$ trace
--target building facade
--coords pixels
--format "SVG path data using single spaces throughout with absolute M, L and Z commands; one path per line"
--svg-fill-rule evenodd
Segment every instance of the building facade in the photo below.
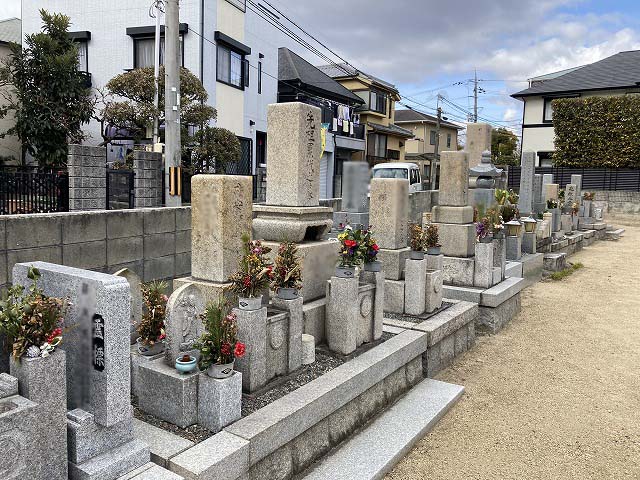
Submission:
M 10 55 L 10 43 L 21 43 L 21 23 L 20 19 L 14 18 L 0 21 L 0 64 Z M 22 156 L 22 149 L 20 140 L 15 136 L 6 136 L 0 139 L 0 165 L 10 165 L 20 163 Z M 14 115 L 10 111 L 5 118 L 0 119 L 0 133 L 4 133 L 15 125 Z M 11 91 L 8 86 L 0 87 L 0 107 L 6 105 L 6 96 L 11 95 Z
M 620 53 L 591 64 L 529 79 L 530 87 L 511 96 L 524 102 L 522 129 L 522 152 L 532 151 L 536 153 L 536 166 L 551 166 L 554 147 L 553 107 L 552 100 L 559 98 L 569 98 L 597 96 L 635 95 L 640 94 L 640 50 Z
M 180 30 L 183 66 L 200 78 L 209 95 L 208 104 L 215 107 L 217 111 L 215 126 L 226 128 L 236 134 L 241 141 L 242 155 L 239 173 L 252 174 L 266 152 L 265 148 L 267 104 L 277 102 L 277 76 L 279 32 L 261 18 L 248 11 L 244 0 L 199 0 L 180 3 Z M 90 74 L 92 88 L 103 88 L 112 77 L 133 68 L 154 66 L 154 48 L 155 19 L 150 16 L 150 0 L 113 0 L 109 2 L 88 2 L 84 0 L 47 0 L 47 11 L 65 14 L 71 18 L 71 35 L 78 43 L 80 68 Z M 39 10 L 42 6 L 39 2 L 23 0 L 22 5 L 24 34 L 41 30 Z M 86 127 L 89 139 L 86 143 L 97 144 L 103 140 L 98 122 L 93 122 Z M 160 57 L 162 62 L 164 39 L 162 34 Z
M 405 162 L 405 144 L 407 140 L 413 137 L 413 133 L 395 124 L 395 103 L 401 99 L 399 92 L 395 86 L 385 81 L 357 70 L 346 63 L 318 66 L 322 71 L 358 96 L 364 101 L 363 105 L 355 109 L 353 113 L 353 121 L 364 126 L 366 147 L 365 151 L 353 154 L 353 160 L 366 160 L 371 167 L 379 163 L 395 161 Z

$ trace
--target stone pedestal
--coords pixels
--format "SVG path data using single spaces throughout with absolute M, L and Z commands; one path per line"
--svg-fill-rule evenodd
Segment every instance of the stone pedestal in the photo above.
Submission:
M 380 248 L 376 259 L 382 263 L 382 270 L 386 278 L 392 280 L 400 280 L 404 278 L 404 272 L 406 261 L 409 259 L 411 251 L 409 247 L 407 247 L 400 249 L 388 249 Z
M 473 286 L 475 266 L 475 258 L 465 258 L 444 256 L 443 261 L 443 268 L 442 270 L 444 283 L 457 286 Z
M 340 278 L 333 276 L 330 282 L 330 294 L 328 297 L 328 303 L 326 327 L 327 333 L 327 343 L 330 350 L 345 355 L 347 355 L 355 351 L 357 347 L 358 325 L 357 321 L 358 311 L 358 278 Z
M 253 221 L 253 238 L 280 242 L 287 241 L 295 242 L 312 241 L 319 241 L 331 228 L 333 223 L 332 218 L 332 210 L 328 207 L 313 206 L 309 207 L 291 206 L 280 206 L 255 204 L 253 208 L 256 217 Z
M 551 212 L 544 212 L 543 215 L 543 225 L 545 221 L 547 226 L 546 230 L 543 235 L 543 238 L 547 238 L 551 236 L 551 234 L 553 231 L 553 213 Z
M 561 230 L 565 232 L 571 232 L 573 229 L 572 216 L 569 214 L 561 214 L 560 229 Z
M 272 300 L 273 306 L 283 311 L 288 312 L 288 319 L 289 323 L 288 328 L 288 372 L 292 372 L 300 368 L 302 361 L 302 339 L 304 323 L 303 314 L 303 296 L 293 300 L 287 300 L 281 299 L 276 296 Z
M 403 314 L 405 306 L 405 280 L 397 280 L 385 279 L 385 293 L 384 312 Z
M 427 270 L 430 271 L 438 270 L 442 270 L 443 266 L 443 261 L 444 255 L 440 254 L 438 255 L 425 255 L 425 259 L 427 263 Z
M 315 339 L 312 335 L 306 334 L 302 334 L 302 365 L 309 365 L 315 363 Z
M 506 256 L 507 260 L 520 260 L 522 251 L 521 245 L 522 247 L 522 241 L 521 237 L 517 236 L 506 236 Z
M 237 270 L 242 253 L 242 234 L 251 234 L 252 208 L 252 178 L 247 176 L 225 175 L 197 175 L 192 178 L 192 231 L 192 264 L 191 275 L 197 279 L 220 283 L 226 282 L 229 276 Z
M 475 246 L 475 264 L 473 285 L 477 287 L 488 288 L 493 285 L 494 251 L 493 241 L 489 243 L 477 243 Z
M 198 386 L 199 374 L 197 370 L 191 373 L 185 374 L 180 373 L 173 367 L 166 364 L 163 358 L 140 365 L 138 383 L 138 402 L 140 409 L 161 419 L 183 428 L 196 424 L 198 420 Z
M 463 206 L 459 207 L 451 206 L 434 206 L 432 209 L 432 215 L 431 220 L 435 223 L 469 224 L 473 222 L 474 212 L 474 208 L 471 206 Z
M 441 270 L 436 270 L 426 272 L 425 287 L 425 313 L 431 313 L 442 306 L 443 288 L 443 276 Z
M 552 232 L 556 232 L 561 230 L 561 215 L 560 208 L 553 208 L 555 209 L 550 209 L 549 212 L 551 212 L 552 216 Z
M 68 474 L 67 455 L 67 436 L 66 413 L 67 404 L 66 389 L 66 360 L 64 351 L 58 350 L 47 358 L 29 358 L 23 357 L 19 363 L 11 357 L 10 364 L 11 376 L 4 374 L 5 383 L 14 378 L 5 394 L 0 394 L 0 447 L 2 458 L 0 462 L 0 478 L 12 479 L 25 478 L 42 480 L 55 478 L 66 479 Z M 19 396 L 8 396 L 9 392 Z
M 198 424 L 215 433 L 241 418 L 242 382 L 242 374 L 238 372 L 234 372 L 233 376 L 223 379 L 216 379 L 209 376 L 205 373 L 200 374 L 198 393 Z
M 504 237 L 499 238 L 495 238 L 492 242 L 494 248 L 493 259 L 493 266 L 500 269 L 500 281 L 504 280 L 505 276 L 506 260 L 506 237 L 502 236 Z
M 472 257 L 475 253 L 476 233 L 474 223 L 464 224 L 438 223 L 439 233 L 439 238 L 442 245 L 442 252 L 445 256 L 458 257 Z
M 420 315 L 424 313 L 425 305 L 425 282 L 427 270 L 427 260 L 410 260 L 406 260 L 405 275 L 405 284 L 410 287 L 405 289 L 404 311 L 407 315 Z
M 165 352 L 160 353 L 152 356 L 143 356 L 138 351 L 137 344 L 131 346 L 131 394 L 136 397 L 140 397 L 139 385 L 140 387 L 140 367 L 143 365 L 147 365 L 151 362 L 156 360 L 165 358 Z
M 375 178 L 371 180 L 370 197 L 370 222 L 380 248 L 393 250 L 406 248 L 408 239 L 408 227 L 407 223 L 408 213 L 408 180 L 400 179 L 389 179 Z
M 525 232 L 522 239 L 522 253 L 534 254 L 536 253 L 536 249 L 537 237 L 535 232 L 529 233 Z
M 254 311 L 246 311 L 235 308 L 233 311 L 237 317 L 238 333 L 238 340 L 246 345 L 246 350 L 245 356 L 236 360 L 235 365 L 235 369 L 242 373 L 242 380 L 243 390 L 250 393 L 260 388 L 265 385 L 267 381 L 266 374 L 266 358 L 267 354 L 266 350 L 267 328 L 267 308 L 265 307 Z

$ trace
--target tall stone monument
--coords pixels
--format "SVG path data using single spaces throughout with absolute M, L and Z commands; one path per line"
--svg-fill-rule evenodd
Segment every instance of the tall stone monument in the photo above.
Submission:
M 358 226 L 362 226 L 366 228 L 369 224 L 369 209 L 368 190 L 370 175 L 368 164 L 363 161 L 352 161 L 343 163 L 342 184 L 342 210 L 333 213 L 333 224 L 335 229 L 340 224 L 348 224 L 354 227 Z
M 268 149 L 267 185 L 266 204 L 254 205 L 253 238 L 265 241 L 265 245 L 271 247 L 274 256 L 279 242 L 288 241 L 298 243 L 298 250 L 302 258 L 303 268 L 303 285 L 301 293 L 306 302 L 325 295 L 325 284 L 332 274 L 337 260 L 337 249 L 334 243 L 322 239 L 332 226 L 332 208 L 319 206 L 319 174 L 321 150 L 320 128 L 321 124 L 320 109 L 303 103 L 294 102 L 269 105 L 267 116 Z M 304 272 L 314 272 L 308 275 Z
M 482 152 L 487 151 L 491 151 L 491 126 L 485 123 L 467 123 L 466 134 L 467 135 L 465 149 L 468 155 L 469 166 L 473 167 L 481 163 L 482 156 Z
M 518 208 L 522 216 L 527 216 L 535 212 L 534 205 L 534 193 L 535 159 L 535 152 L 523 152 L 521 163 L 521 169 Z
M 543 213 L 546 207 L 543 194 L 543 176 L 540 174 L 535 174 L 533 181 L 533 206 L 534 212 L 538 214 Z

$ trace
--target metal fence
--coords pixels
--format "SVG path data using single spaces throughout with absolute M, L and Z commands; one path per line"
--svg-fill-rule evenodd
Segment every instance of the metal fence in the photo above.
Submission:
M 43 172 L 35 170 L 4 168 L 0 170 L 0 215 L 5 215 L 29 213 L 45 213 L 69 211 L 69 180 L 66 172 Z
M 598 168 L 578 168 L 556 167 L 536 167 L 535 174 L 553 174 L 553 182 L 563 187 L 571 182 L 571 175 L 582 175 L 582 190 L 615 191 L 633 191 L 640 192 L 640 169 L 620 169 Z M 518 189 L 520 184 L 520 177 L 521 167 L 515 167 L 511 166 L 508 170 L 508 188 Z
M 132 170 L 124 169 L 107 169 L 106 206 L 108 210 L 117 209 L 130 209 L 135 207 L 135 196 L 134 181 L 135 175 Z

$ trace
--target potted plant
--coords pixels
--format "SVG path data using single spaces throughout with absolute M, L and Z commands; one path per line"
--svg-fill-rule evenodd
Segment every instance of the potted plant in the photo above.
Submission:
M 519 200 L 519 194 L 514 191 L 515 190 L 509 189 L 507 193 L 507 197 L 506 198 L 509 203 L 513 205 L 517 205 Z
M 181 373 L 189 373 L 196 369 L 197 365 L 197 358 L 192 356 L 188 354 L 184 354 L 176 359 L 175 366 L 176 370 Z
M 162 281 L 155 281 L 141 285 L 143 301 L 143 312 L 142 319 L 138 327 L 137 351 L 144 356 L 151 356 L 162 353 L 165 348 L 164 344 L 165 334 L 165 322 L 166 306 L 168 298 L 165 292 L 168 286 L 166 282 Z
M 422 260 L 424 257 L 425 233 L 421 225 L 417 224 L 411 224 L 409 231 L 409 242 L 411 250 L 410 255 L 410 259 L 417 260 Z
M 235 313 L 229 313 L 227 304 L 223 299 L 219 299 L 217 303 L 208 304 L 201 317 L 206 331 L 193 345 L 200 353 L 198 363 L 199 369 L 211 377 L 220 379 L 230 377 L 233 373 L 235 358 L 241 358 L 245 353 L 245 345 L 237 340 L 237 321 Z
M 38 286 L 36 281 L 41 277 L 38 268 L 30 267 L 27 275 L 33 284 L 26 289 L 20 285 L 15 285 L 9 288 L 5 299 L 0 302 L 0 334 L 6 336 L 8 343 L 11 347 L 13 357 L 18 363 L 23 355 L 30 358 L 41 357 L 48 357 L 62 341 L 63 325 L 67 304 L 66 300 L 59 298 L 46 296 Z
M 439 255 L 441 252 L 441 245 L 437 242 L 439 242 L 438 226 L 434 224 L 429 223 L 424 230 L 424 244 L 427 250 L 427 255 Z
M 518 216 L 518 210 L 516 206 L 508 203 L 500 206 L 500 214 L 504 223 L 508 223 L 510 221 L 514 219 Z
M 500 208 L 491 208 L 486 211 L 486 217 L 489 223 L 489 232 L 492 234 L 493 238 L 499 239 L 504 238 L 504 226 L 503 219 L 500 213 Z
M 348 225 L 343 233 L 339 234 L 337 238 L 340 243 L 340 248 L 339 252 L 340 258 L 340 264 L 336 267 L 335 276 L 339 278 L 353 278 L 355 275 L 355 267 L 361 263 L 361 231 L 355 231 L 350 227 Z
M 479 221 L 475 223 L 476 231 L 477 238 L 480 243 L 491 243 L 493 239 L 493 234 L 491 231 L 491 227 L 489 218 L 485 216 Z
M 494 195 L 497 204 L 501 206 L 505 204 L 507 201 L 509 193 L 506 189 L 496 189 Z
M 262 292 L 268 287 L 273 275 L 272 272 L 273 267 L 267 256 L 271 249 L 262 245 L 258 240 L 251 241 L 248 234 L 242 235 L 243 247 L 243 254 L 240 263 L 240 269 L 229 278 L 229 282 L 231 283 L 230 290 L 238 295 L 239 299 L 239 308 L 242 310 L 256 310 L 262 308 Z
M 298 297 L 299 290 L 301 289 L 302 273 L 301 260 L 298 255 L 297 245 L 292 242 L 285 242 L 280 244 L 273 269 L 273 279 L 271 283 L 271 287 L 279 298 L 287 300 L 292 300 Z
M 362 245 L 362 255 L 364 262 L 364 270 L 372 272 L 380 272 L 382 268 L 382 263 L 376 258 L 379 251 L 379 247 L 376 241 L 373 237 L 371 227 L 369 228 L 363 232 Z

